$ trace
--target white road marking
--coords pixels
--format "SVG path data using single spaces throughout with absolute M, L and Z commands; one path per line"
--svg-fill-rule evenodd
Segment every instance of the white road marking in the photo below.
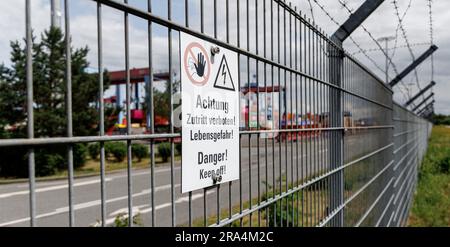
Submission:
M 52 186 L 48 188 L 56 188 L 54 189 L 49 189 L 52 190 L 64 189 L 68 188 L 66 182 L 39 182 L 38 181 L 37 186 L 45 186 L 47 185 Z M 3 194 L 0 194 L 0 198 L 4 198 L 9 197 L 11 193 L 12 195 L 10 196 L 19 195 L 28 194 L 28 191 L 20 191 L 16 192 L 12 192 Z M 107 179 L 106 177 L 106 181 L 111 181 L 117 178 L 125 178 L 129 176 L 126 174 L 111 174 Z M 137 172 L 132 174 L 133 177 L 138 176 L 149 175 L 152 173 L 149 171 L 146 171 L 142 172 Z M 163 168 L 155 170 L 155 174 L 157 174 L 171 171 L 171 168 Z M 86 185 L 98 183 L 98 179 L 94 181 L 90 181 L 84 182 L 79 183 L 79 184 L 84 185 Z M 28 188 L 29 184 L 21 184 L 16 187 L 19 188 Z M 42 188 L 42 190 L 37 188 L 36 192 L 47 191 L 47 188 Z M 178 166 L 173 168 L 175 169 L 173 170 L 179 170 L 182 168 Z M 324 149 L 319 152 L 322 153 L 327 151 L 327 149 Z M 301 157 L 303 158 L 308 156 L 307 154 L 303 154 Z
M 132 173 L 133 178 L 135 176 L 150 175 L 151 173 L 150 171 L 146 171 L 144 172 L 140 172 Z M 162 172 L 167 172 L 171 171 L 171 168 L 163 168 L 155 170 L 155 174 L 164 173 Z M 129 176 L 127 174 L 123 175 L 121 174 L 119 175 L 111 175 L 111 177 L 115 179 L 116 178 L 125 178 Z M 178 166 L 173 168 L 175 169 L 173 170 L 179 170 L 182 168 Z
M 35 183 L 38 186 L 44 187 L 47 186 L 53 186 L 62 185 L 67 183 L 66 181 L 56 180 L 58 181 L 54 181 L 44 182 L 44 181 Z M 122 172 L 126 174 L 117 173 L 119 174 L 111 174 L 106 176 L 108 176 L 107 181 L 109 181 L 113 180 L 117 178 L 126 178 L 127 176 L 126 172 L 124 171 Z M 134 176 L 139 176 L 148 175 L 152 173 L 149 171 L 139 172 L 141 171 L 137 171 L 131 175 L 133 175 Z M 161 168 L 155 170 L 155 174 L 157 174 L 170 171 L 172 169 L 168 168 Z M 30 184 L 26 183 L 21 183 L 15 186 L 17 188 L 28 188 Z M 75 180 L 81 179 L 86 180 L 90 179 L 88 178 L 75 178 Z M 179 167 L 175 167 L 174 170 L 178 170 L 182 168 Z M 2 187 L 6 187 L 10 185 L 2 185 Z
M 96 200 L 94 201 L 87 202 L 74 205 L 74 210 L 79 210 L 101 205 L 101 200 Z M 42 214 L 36 216 L 37 219 L 42 218 L 48 217 L 60 214 L 66 213 L 69 211 L 68 207 L 56 208 L 53 212 Z M 57 190 L 64 189 L 68 189 L 68 184 L 59 185 L 43 188 L 36 189 L 36 193 Z M 29 194 L 29 190 L 24 190 L 15 192 L 0 194 L 0 198 L 6 198 L 19 195 L 25 195 Z M 7 222 L 0 223 L 0 227 L 26 222 L 31 219 L 27 217 Z M 100 183 L 99 179 L 88 181 L 85 182 L 75 183 L 74 186 L 75 187 Z M 128 199 L 128 196 L 124 196 L 106 200 L 105 204 L 111 203 L 119 201 Z M 149 194 L 152 190 L 144 190 L 138 193 L 133 194 L 133 198 Z M 117 178 L 123 178 L 128 176 L 126 175 L 113 175 L 108 178 L 104 180 L 108 182 L 113 180 Z M 172 185 L 168 184 L 169 185 L 160 186 L 155 188 L 155 192 L 162 190 L 170 189 Z M 171 203 L 165 203 L 155 207 L 155 211 L 161 209 L 171 206 Z M 187 197 L 181 197 L 174 203 L 188 202 L 189 198 Z M 155 171 L 156 174 L 170 171 L 170 168 L 164 168 Z M 133 176 L 147 175 L 151 173 L 148 171 L 144 172 L 134 173 Z M 203 197 L 203 194 L 195 194 L 192 197 L 192 201 Z M 140 211 L 141 215 L 152 211 L 152 208 L 148 208 Z M 114 222 L 115 218 L 111 219 L 108 219 L 106 223 L 111 224 L 107 222 Z M 326 152 L 328 149 L 324 149 L 319 152 Z M 175 167 L 175 170 L 179 170 L 181 167 Z M 175 187 L 179 187 L 181 185 L 176 183 Z M 303 158 L 307 156 L 306 154 L 300 156 Z M 209 190 L 208 194 L 215 193 Z M 261 167 L 265 167 L 265 164 L 262 164 Z
M 122 208 L 115 211 L 108 215 L 111 217 L 116 217 L 121 214 L 123 214 L 126 218 L 128 215 L 128 208 L 126 207 L 127 208 Z M 134 212 L 139 212 L 140 209 L 149 206 L 149 204 L 144 204 L 142 205 L 134 206 L 133 209 L 134 215 L 138 214 Z
M 112 216 L 116 216 L 111 218 L 110 218 L 105 221 L 105 225 L 109 225 L 113 223 L 118 215 L 122 212 L 124 217 L 128 218 L 128 208 L 123 208 L 118 210 L 111 214 L 109 215 Z M 144 208 L 147 204 L 139 206 L 133 207 L 133 217 L 139 214 L 145 214 L 153 211 L 154 210 L 150 207 L 139 211 L 139 208 Z M 171 206 L 172 205 L 169 201 L 169 203 L 166 203 L 155 206 L 155 211 L 163 209 Z M 186 196 L 180 198 L 175 201 L 176 204 L 186 202 L 188 202 L 190 197 Z M 192 201 L 202 198 L 203 198 L 203 193 L 200 193 L 192 195 Z M 209 191 L 208 190 L 207 195 L 214 193 L 216 192 L 212 191 Z
M 68 188 L 68 184 L 64 184 L 62 185 L 53 186 L 42 188 L 36 189 L 35 191 L 36 193 L 45 192 L 63 189 L 67 189 Z M 29 194 L 29 190 L 23 190 L 21 191 L 12 192 L 8 193 L 0 194 L 0 199 L 2 198 L 6 198 L 21 195 L 25 195 Z M 94 184 L 100 183 L 100 180 L 98 179 L 94 180 L 84 182 L 76 183 L 72 186 L 76 187 Z M 107 178 L 106 177 L 105 181 L 110 181 L 113 179 Z
M 78 204 L 74 205 L 74 211 L 79 210 L 101 205 L 101 200 L 94 200 L 96 201 L 92 201 Z M 69 209 L 68 207 L 62 207 L 56 209 L 52 212 L 47 213 L 38 215 L 35 217 L 38 219 L 56 215 L 64 213 L 68 213 Z M 26 222 L 30 220 L 30 217 L 27 217 L 19 219 L 2 223 L 0 223 L 0 227 Z M 114 198 L 105 201 L 106 204 L 128 199 L 128 196 L 123 196 Z M 151 190 L 147 189 L 148 190 L 142 190 L 141 192 L 133 194 L 132 198 L 143 196 L 149 194 L 150 194 Z M 155 188 L 155 192 L 166 190 L 171 188 L 170 184 L 162 186 L 160 186 Z M 173 186 L 176 187 L 180 187 L 180 183 Z

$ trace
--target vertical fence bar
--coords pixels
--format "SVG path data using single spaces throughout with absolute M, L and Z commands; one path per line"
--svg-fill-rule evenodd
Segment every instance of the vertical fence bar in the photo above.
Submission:
M 169 78 L 170 84 L 169 82 L 170 100 L 170 133 L 173 134 L 174 132 L 174 121 L 173 112 L 174 114 L 173 107 L 174 102 L 173 99 L 173 91 L 174 93 L 173 84 L 173 75 L 172 68 L 173 70 L 172 45 L 172 29 L 168 27 L 169 62 Z M 175 157 L 174 152 L 175 147 L 174 146 L 174 141 L 173 137 L 170 138 L 171 148 L 171 160 L 170 164 L 171 174 L 171 203 L 172 227 L 176 227 L 176 208 L 175 199 L 174 168 Z M 171 10 L 172 6 L 172 1 L 168 0 L 168 17 L 169 21 L 172 20 Z
M 229 0 L 226 0 L 226 42 L 229 43 L 230 43 L 230 31 L 229 12 Z M 232 187 L 233 183 L 231 180 L 228 184 L 228 206 L 228 215 L 230 219 L 232 216 Z M 240 88 L 239 89 L 240 91 Z
M 207 215 L 207 189 L 205 189 L 207 188 L 203 189 L 203 203 L 204 209 L 203 226 L 206 227 L 208 223 L 207 220 L 208 216 Z
M 221 216 L 220 215 L 220 185 L 221 184 L 217 185 L 217 189 L 216 194 L 217 192 L 216 205 L 216 223 L 219 224 Z
M 185 0 L 185 25 L 188 29 L 189 27 L 189 0 Z
M 216 187 L 216 221 L 218 225 L 220 221 L 220 185 L 219 183 Z M 218 29 L 217 22 L 217 0 L 214 0 L 214 38 L 216 39 L 218 38 L 217 29 Z
M 295 80 L 295 115 L 296 119 L 295 122 L 297 131 L 295 132 L 296 146 L 296 155 L 295 153 L 296 161 L 296 176 L 295 187 L 298 188 L 299 186 L 299 159 L 303 159 L 299 155 L 298 148 L 299 148 L 298 144 L 300 140 L 299 137 L 300 132 L 298 132 L 299 127 L 298 118 L 299 120 L 298 113 L 298 85 L 299 87 L 298 75 L 299 74 L 295 73 L 294 82 Z M 294 40 L 294 66 L 296 71 L 299 71 L 298 64 L 298 35 L 298 19 L 296 16 L 294 19 L 294 35 L 295 33 Z M 296 203 L 296 208 L 295 212 L 296 220 L 293 219 L 293 226 L 299 227 L 299 192 L 295 193 Z M 296 14 L 297 14 L 297 7 L 293 7 Z
M 278 106 L 279 112 L 278 117 L 279 127 L 278 127 L 281 131 L 282 125 L 282 119 L 281 115 L 282 109 L 282 94 L 283 90 L 281 88 L 281 69 L 278 65 L 277 67 L 278 71 L 277 75 L 278 79 L 279 98 Z M 282 150 L 282 138 L 284 134 L 285 133 L 279 132 L 278 136 L 279 148 L 279 154 L 278 152 L 279 160 L 279 192 L 281 195 L 282 191 L 282 154 L 281 156 Z M 277 4 L 277 33 L 278 31 L 277 38 L 277 58 L 279 64 L 281 64 L 281 42 L 280 36 L 281 38 L 280 31 L 280 6 L 281 5 Z M 279 200 L 280 204 L 279 208 L 280 216 L 282 215 L 282 201 L 284 200 Z M 282 217 L 280 217 L 281 228 L 283 226 L 282 221 Z
M 275 140 L 278 135 L 279 138 L 279 134 L 273 133 L 272 140 L 272 199 L 274 199 L 276 194 L 276 183 L 275 150 Z M 275 23 L 274 13 L 273 0 L 270 0 L 271 11 L 271 60 L 275 62 L 274 55 L 274 47 L 275 49 L 274 40 L 274 21 Z M 271 65 L 271 72 L 272 100 L 272 106 L 276 105 L 275 104 L 274 93 L 275 92 L 274 73 L 275 68 L 274 65 Z M 277 203 L 273 203 L 272 211 L 273 217 L 273 224 L 270 226 L 276 226 L 276 207 Z M 275 122 L 276 120 L 274 114 L 272 114 L 272 121 L 273 129 L 275 129 Z
M 308 141 L 307 145 L 306 154 L 308 158 L 307 160 L 308 162 L 306 165 L 307 169 L 306 176 L 308 181 L 311 180 L 311 175 L 313 172 L 313 165 L 312 167 L 313 161 L 313 152 L 311 142 L 312 144 L 312 130 L 311 119 L 312 103 L 311 105 L 312 97 L 312 91 L 311 87 L 312 83 L 312 79 L 308 77 L 308 83 L 307 110 L 306 115 L 307 113 L 307 123 L 308 129 L 307 141 Z M 308 209 L 307 214 L 307 222 L 308 222 L 307 226 L 312 226 L 312 211 L 311 213 L 312 205 L 312 200 L 311 191 L 312 185 L 309 185 L 307 191 L 307 205 Z M 307 40 L 308 46 L 308 74 L 310 75 L 312 74 L 312 70 L 311 66 L 312 62 L 311 47 L 311 28 L 308 28 L 308 42 Z M 310 19 L 308 19 L 308 22 L 311 23 Z
M 252 173 L 251 168 L 252 164 L 251 155 L 251 140 L 252 136 L 253 135 L 249 134 L 249 142 L 248 140 L 249 158 L 248 157 L 249 166 L 248 164 L 249 169 L 248 174 L 249 172 L 249 180 L 248 184 L 249 186 L 248 190 L 249 192 L 248 196 L 249 200 L 249 208 L 252 208 L 252 178 Z M 249 131 L 251 128 L 250 122 L 251 120 L 251 100 L 250 95 L 251 89 L 250 62 L 250 58 L 251 57 L 247 56 L 247 81 L 249 94 L 248 101 L 248 108 L 249 106 L 248 117 L 249 121 L 248 126 Z M 246 0 L 246 22 L 247 44 L 247 51 L 249 52 L 251 51 L 250 46 L 250 9 L 249 0 Z M 251 227 L 252 219 L 252 215 L 250 212 L 249 219 L 249 223 Z
M 191 190 L 188 194 L 188 217 L 189 227 L 193 226 L 192 225 L 192 192 Z M 189 1 L 187 0 L 185 0 L 185 24 L 188 29 L 189 27 Z
M 286 101 L 288 99 L 287 94 L 288 93 L 287 88 L 287 70 L 283 68 L 284 75 L 283 79 L 284 83 L 283 106 L 284 129 L 289 129 L 287 124 L 288 120 L 288 116 L 287 107 L 288 105 Z M 284 132 L 285 160 L 285 176 L 284 174 L 285 180 L 285 192 L 288 193 L 288 185 L 289 181 L 288 172 L 288 142 L 289 132 Z M 286 22 L 287 16 L 286 18 L 287 11 L 285 7 L 283 9 L 283 36 L 284 64 L 287 68 L 287 29 Z M 288 226 L 289 204 L 288 197 L 285 197 L 286 219 L 286 226 Z
M 213 17 L 214 23 L 213 21 L 214 29 L 214 38 L 217 39 L 217 0 L 214 0 L 213 3 Z
M 207 226 L 207 188 L 203 189 L 203 197 L 204 215 L 203 220 L 204 226 Z M 201 32 L 203 35 L 204 31 L 204 0 L 200 0 L 200 20 Z
M 301 53 L 300 60 L 300 70 L 305 73 L 306 70 L 306 25 L 302 25 L 301 26 L 302 22 L 300 22 L 300 49 Z M 300 146 L 301 146 L 301 160 L 300 158 L 301 173 L 300 173 L 302 180 L 303 184 L 306 179 L 306 171 L 305 167 L 307 167 L 306 160 L 307 154 L 305 154 L 305 143 L 306 138 L 304 136 L 309 132 L 301 132 L 301 138 L 302 142 Z M 303 119 L 305 115 L 306 111 L 306 81 L 303 76 L 299 79 L 301 84 L 300 91 L 301 102 L 300 107 L 300 113 Z M 305 192 L 304 194 L 305 189 L 301 189 L 302 205 L 302 227 L 305 226 Z M 302 122 L 302 129 L 304 128 Z M 301 33 L 303 29 L 303 34 Z M 306 125 L 306 120 L 305 123 Z
M 67 125 L 67 135 L 69 138 L 73 136 L 72 115 L 72 81 L 71 58 L 71 45 L 70 28 L 69 5 L 69 1 L 65 0 L 64 4 L 65 6 L 65 27 L 66 63 L 66 103 Z M 73 144 L 68 145 L 68 183 L 69 191 L 68 189 L 69 197 L 69 226 L 75 226 L 75 222 L 73 202 L 73 180 L 74 182 L 73 173 Z
M 316 128 L 321 128 L 321 100 L 320 95 L 322 83 L 317 80 L 316 87 L 316 114 L 315 118 Z M 316 76 L 319 80 L 321 79 L 320 72 L 320 64 L 321 60 L 320 51 L 320 47 L 321 37 L 319 36 L 320 30 L 318 26 L 316 26 L 316 57 L 317 55 L 316 62 Z M 317 176 L 322 175 L 321 162 L 321 154 L 322 150 L 320 145 L 321 135 L 321 131 L 317 129 L 316 134 L 316 148 L 317 170 Z M 318 202 L 317 203 L 317 218 L 316 225 L 318 225 L 320 221 L 321 203 L 321 185 L 322 181 L 317 182 L 317 198 Z
M 242 135 L 239 135 L 239 147 L 240 145 L 239 154 L 239 178 L 240 176 L 239 183 L 239 212 L 241 215 L 243 210 L 242 193 L 243 190 L 242 185 L 242 168 L 243 170 L 242 163 L 242 151 L 241 153 L 242 145 Z M 240 34 L 240 1 L 236 0 L 237 10 L 237 45 L 240 49 L 241 47 Z M 238 79 L 239 89 L 240 91 L 242 86 L 241 77 L 241 73 L 238 73 Z M 241 69 L 241 65 L 240 60 L 241 56 L 238 52 L 238 66 L 239 70 Z M 243 224 L 243 219 L 241 218 L 239 223 L 240 223 L 241 228 Z M 240 105 L 240 109 L 242 108 L 241 103 L 240 101 L 239 107 Z
M 323 104 L 322 113 L 322 123 L 324 128 L 330 128 L 327 122 L 329 118 L 329 111 L 327 110 L 326 99 L 326 92 L 329 85 L 323 85 L 322 92 L 322 106 Z M 323 158 L 323 163 L 324 173 L 326 173 L 330 170 L 328 161 L 327 157 L 328 153 L 328 149 L 326 144 L 327 142 L 327 136 L 330 130 L 324 130 L 322 136 L 322 149 L 324 150 L 322 158 Z M 325 49 L 327 41 L 323 38 L 322 47 L 322 79 L 327 82 L 327 76 L 326 61 L 327 63 L 326 55 L 326 51 Z M 327 182 L 325 178 L 322 185 L 323 187 L 323 192 L 322 194 L 324 198 L 323 201 L 323 218 L 328 217 L 328 210 L 327 212 L 328 207 L 327 192 L 328 194 L 327 186 Z M 322 33 L 325 37 L 325 34 L 322 30 Z
M 290 122 L 292 131 L 291 133 L 291 189 L 295 189 L 298 188 L 299 178 L 299 168 L 298 163 L 301 158 L 298 154 L 298 143 L 299 141 L 298 136 L 300 132 L 298 132 L 299 127 L 298 122 L 298 73 L 290 73 L 290 81 L 291 103 L 291 108 L 290 112 L 291 118 Z M 298 36 L 297 27 L 297 17 L 295 14 L 294 19 L 294 24 L 291 19 L 290 22 L 290 67 L 296 71 L 299 71 L 297 62 L 298 56 L 297 40 Z M 292 204 L 291 226 L 293 227 L 297 226 L 298 212 L 298 192 L 294 194 L 293 193 L 291 198 Z M 297 15 L 297 7 L 294 7 L 294 11 Z M 292 33 L 292 28 L 294 29 Z
M 204 0 L 200 0 L 200 19 L 201 33 L 204 33 Z
M 290 125 L 291 131 L 289 137 L 290 135 L 291 140 L 290 145 L 291 157 L 290 161 L 291 165 L 291 180 L 290 185 L 293 189 L 295 185 L 294 182 L 294 165 L 293 167 L 294 159 L 294 153 L 293 146 L 294 148 L 293 139 L 293 134 L 297 132 L 293 132 L 294 127 L 293 114 L 293 80 L 292 82 L 293 73 L 289 72 L 290 87 L 289 92 L 290 90 Z M 290 62 L 289 67 L 293 69 L 292 54 L 292 25 L 292 13 L 290 13 L 289 16 L 289 58 Z M 289 226 L 293 227 L 295 211 L 294 206 L 294 194 L 293 194 L 289 197 L 291 201 L 291 219 L 290 221 L 291 225 Z M 292 9 L 291 4 L 290 2 L 288 7 Z
M 264 136 L 265 146 L 265 180 L 265 200 L 268 200 L 269 194 L 268 195 L 269 191 L 268 185 L 269 187 L 268 166 L 268 144 L 267 140 L 269 134 L 265 134 Z M 266 0 L 263 0 L 263 54 L 264 58 L 267 58 L 267 49 L 266 51 L 267 46 L 266 21 L 267 15 L 266 4 Z M 267 82 L 267 63 L 264 63 L 264 78 L 265 100 L 264 98 L 265 106 L 265 124 L 267 127 L 268 110 L 267 93 L 268 95 Z M 269 214 L 268 207 L 266 207 L 265 210 L 265 214 L 266 216 L 265 221 L 265 225 L 269 227 Z
M 259 83 L 260 85 L 259 78 L 259 62 L 257 58 L 256 60 L 256 75 L 255 80 L 256 78 L 257 104 L 257 126 L 258 134 L 256 135 L 257 139 L 257 194 L 258 192 L 257 199 L 257 204 L 259 207 L 261 200 L 261 190 L 260 186 L 261 182 L 260 169 L 260 140 L 261 136 L 259 132 L 261 124 L 260 119 L 260 94 Z M 258 25 L 258 11 L 259 13 L 258 5 L 258 1 L 255 1 L 255 36 L 256 54 L 259 55 L 259 50 Z M 258 227 L 262 226 L 261 225 L 261 210 L 258 210 L 257 219 Z
M 310 111 L 311 115 L 311 129 L 312 127 L 311 136 L 311 151 L 312 167 L 311 172 L 312 170 L 311 178 L 317 176 L 317 160 L 316 137 L 316 130 L 314 130 L 316 127 L 315 116 L 316 118 L 316 92 L 316 88 L 317 82 L 313 79 L 311 82 L 311 106 L 312 110 Z M 317 199 L 316 195 L 317 187 L 317 183 L 313 183 L 311 187 L 311 198 L 312 202 L 311 209 L 311 216 L 312 226 L 316 226 L 316 209 Z M 315 31 L 312 27 L 311 34 L 311 45 L 312 65 L 311 63 L 312 70 L 311 75 L 316 78 L 316 67 L 315 65 L 317 60 L 315 51 L 316 43 L 316 38 Z M 312 22 L 314 28 L 314 22 Z
M 155 132 L 154 123 L 155 125 L 154 114 L 154 97 L 153 74 L 153 23 L 150 21 L 148 21 L 148 48 L 149 70 L 147 90 L 149 95 L 148 106 L 150 113 L 150 123 L 147 124 L 147 127 L 149 127 L 148 124 L 150 124 L 150 133 L 154 134 Z M 150 184 L 150 193 L 151 199 L 150 197 L 151 209 L 152 209 L 151 214 L 151 226 L 155 226 L 156 219 L 155 218 L 155 168 L 155 146 L 154 139 L 150 139 L 150 159 L 151 157 L 150 166 L 150 171 L 151 175 Z M 147 5 L 149 14 L 152 13 L 152 0 L 148 0 Z
M 313 89 L 313 124 L 314 122 L 313 128 L 316 129 L 318 128 L 318 123 L 317 119 L 318 113 L 318 90 L 319 82 L 316 80 L 314 80 Z M 313 134 L 314 156 L 314 164 L 315 168 L 314 177 L 319 176 L 319 164 L 318 155 L 320 151 L 317 146 L 318 138 L 318 130 L 314 130 Z M 318 59 L 318 55 L 317 51 L 318 43 L 317 28 L 313 21 L 314 29 L 315 27 L 313 38 L 314 49 L 313 50 L 314 61 L 313 66 L 314 66 L 314 70 L 313 74 L 315 78 L 318 78 L 318 72 L 317 74 L 318 69 L 317 65 Z M 319 189 L 319 183 L 321 182 L 316 182 L 314 185 L 314 225 L 318 225 L 318 217 Z
M 330 100 L 329 104 L 333 107 L 330 109 L 332 113 L 331 122 L 333 127 L 341 127 L 341 95 L 340 97 L 341 89 L 341 69 L 343 61 L 342 57 L 341 50 L 329 45 L 328 51 L 330 54 L 330 79 L 331 83 L 340 88 L 339 89 L 333 88 L 331 90 Z M 333 169 L 339 168 L 341 166 L 342 158 L 341 160 L 342 152 L 342 143 L 343 139 L 342 132 L 333 131 L 332 136 L 330 148 L 332 156 L 331 164 Z M 331 206 L 332 210 L 338 208 L 343 202 L 343 191 L 341 187 L 341 182 L 343 185 L 343 172 L 342 170 L 333 176 L 332 180 L 334 180 L 330 186 L 334 192 L 330 200 L 334 203 Z M 337 226 L 343 226 L 343 210 L 341 210 L 333 220 Z
M 27 134 L 29 139 L 34 139 L 34 112 L 33 85 L 33 44 L 32 35 L 31 8 L 31 4 L 30 0 L 26 0 L 26 12 L 25 16 L 26 22 L 26 79 L 27 101 Z M 33 148 L 28 149 L 28 158 L 29 192 L 30 225 L 32 227 L 36 226 L 36 210 L 35 177 L 35 153 Z
M 103 46 L 102 23 L 102 5 L 99 3 L 97 3 L 97 25 L 98 57 L 98 69 L 99 91 L 99 117 L 100 125 L 99 123 L 100 136 L 105 136 L 104 123 L 104 89 L 103 66 Z M 100 173 L 101 183 L 100 187 L 101 193 L 101 216 L 102 226 L 104 227 L 106 223 L 106 196 L 105 189 L 106 191 L 105 180 L 105 151 L 104 142 L 100 142 Z
M 326 152 L 324 146 L 325 139 L 325 135 L 324 134 L 328 131 L 326 130 L 322 130 L 320 136 L 321 136 L 320 147 L 322 153 L 321 156 L 321 170 L 322 170 L 321 174 L 325 174 L 328 170 L 326 166 L 326 157 L 325 159 Z M 325 103 L 325 95 L 324 93 L 326 85 L 322 84 L 321 85 L 320 95 L 321 99 L 320 104 L 321 104 L 320 111 L 321 126 L 322 128 L 326 128 L 325 123 L 325 113 L 326 111 L 324 101 Z M 322 221 L 322 218 L 326 217 L 326 213 L 324 213 L 326 208 L 326 200 L 323 199 L 325 191 L 325 181 L 322 181 L 321 186 L 320 192 L 321 194 L 321 204 L 322 206 L 321 211 L 322 215 L 321 219 Z M 324 58 L 324 52 L 323 48 L 324 46 L 324 40 L 322 37 L 321 42 L 321 53 L 320 57 L 321 61 L 320 65 L 321 77 L 322 80 L 327 80 L 325 79 Z M 321 29 L 321 33 L 323 36 L 323 33 Z
M 129 21 L 128 12 L 124 11 L 124 15 L 125 49 L 125 60 L 126 82 L 126 109 L 127 135 L 131 135 L 131 104 L 130 81 L 129 55 Z M 127 139 L 127 179 L 128 201 L 128 226 L 131 227 L 133 226 L 133 214 L 132 181 L 132 158 L 131 141 Z M 128 0 L 124 0 L 125 4 L 128 4 Z

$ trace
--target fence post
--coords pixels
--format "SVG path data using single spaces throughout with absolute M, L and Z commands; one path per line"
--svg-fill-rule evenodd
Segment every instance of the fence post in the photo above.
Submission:
M 369 16 L 385 1 L 383 0 L 366 0 L 346 21 L 332 36 L 330 40 L 334 41 L 335 45 L 331 44 L 328 45 L 330 78 L 330 82 L 338 88 L 331 88 L 330 99 L 331 123 L 332 127 L 343 128 L 343 115 L 342 104 L 343 98 L 341 94 L 342 90 L 342 70 L 345 56 L 342 44 L 364 21 Z M 332 132 L 330 149 L 331 151 L 331 168 L 336 169 L 343 166 L 344 129 Z M 331 195 L 334 199 L 332 197 L 332 209 L 337 209 L 344 204 L 344 171 L 342 170 L 334 174 L 335 179 L 332 179 L 333 187 L 336 190 Z M 336 226 L 344 226 L 344 208 L 342 208 L 334 218 Z
M 330 116 L 330 123 L 332 128 L 338 128 L 342 127 L 343 120 L 342 122 L 343 115 L 342 106 L 341 85 L 342 71 L 344 56 L 341 42 L 335 42 L 340 46 L 338 47 L 331 44 L 328 46 L 330 83 L 336 86 L 336 88 L 330 88 L 329 96 Z M 344 179 L 343 170 L 342 170 L 332 175 L 330 183 L 330 204 L 329 206 L 331 210 L 337 210 L 344 202 Z M 333 170 L 343 166 L 343 130 L 331 131 L 330 143 L 329 147 L 330 151 L 330 159 L 331 169 Z M 332 226 L 344 226 L 344 209 L 341 209 L 331 222 Z

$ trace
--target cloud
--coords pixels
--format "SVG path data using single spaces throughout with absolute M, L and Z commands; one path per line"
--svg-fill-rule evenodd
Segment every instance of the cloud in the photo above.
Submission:
M 0 63 L 9 64 L 10 52 L 10 41 L 18 40 L 22 41 L 25 35 L 25 1 L 6 0 L 2 2 L 2 11 L 0 15 L 0 30 L 2 30 L 0 38 Z M 31 2 L 32 16 L 31 20 L 33 28 L 33 32 L 35 36 L 40 37 L 40 33 L 47 27 L 50 25 L 50 6 L 49 1 L 35 0 Z
M 448 83 L 450 76 L 450 71 L 447 69 L 450 65 L 448 58 L 450 57 L 450 34 L 447 30 L 447 26 L 450 21 L 450 15 L 446 14 L 450 6 L 450 1 L 433 1 L 434 37 L 435 44 L 439 46 L 439 50 L 434 54 L 435 64 L 435 80 L 438 85 L 434 88 L 435 94 L 436 104 L 435 108 L 438 113 L 450 114 L 450 83 Z M 429 31 L 429 19 L 427 1 L 411 1 L 411 7 L 408 11 L 403 23 L 408 39 L 411 44 L 426 42 L 430 42 Z M 363 24 L 376 39 L 386 36 L 395 36 L 395 32 L 398 22 L 392 1 L 385 1 Z M 341 24 L 348 18 L 349 14 L 341 5 L 338 0 L 333 1 L 317 0 L 320 4 L 326 7 L 327 11 Z M 312 0 L 313 10 L 316 22 L 329 34 L 332 34 L 337 28 Z M 412 62 L 411 56 L 406 48 L 398 48 L 395 55 L 392 59 L 400 73 L 408 65 Z M 360 26 L 351 36 L 360 44 L 363 49 L 367 49 L 378 48 L 371 38 Z M 431 79 L 431 63 L 429 59 L 418 67 L 419 82 L 422 88 L 429 83 Z M 380 71 L 377 67 L 362 54 L 357 54 L 356 57 L 359 60 L 381 78 L 384 78 L 384 73 Z M 410 90 L 410 94 L 414 95 L 419 91 L 416 85 L 416 80 L 413 72 L 403 80 Z M 379 51 L 368 53 L 376 62 L 381 68 L 384 68 L 385 56 Z M 394 96 L 395 100 L 401 103 L 406 101 L 400 91 L 402 88 L 406 93 L 406 89 L 401 84 L 394 88 Z M 307 1 L 296 0 L 295 3 L 307 16 L 311 17 L 311 12 Z M 362 1 L 358 0 L 349 0 L 345 1 L 352 10 L 356 10 L 361 5 Z M 344 42 L 344 48 L 351 53 L 358 51 L 357 47 L 350 41 Z M 416 58 L 422 54 L 428 47 L 426 46 L 414 46 L 413 53 Z M 409 1 L 397 1 L 401 15 L 406 11 Z M 405 41 L 400 31 L 398 34 L 398 46 L 405 46 Z M 391 68 L 390 73 L 391 78 L 396 77 L 394 72 Z M 395 43 L 390 43 L 391 47 Z

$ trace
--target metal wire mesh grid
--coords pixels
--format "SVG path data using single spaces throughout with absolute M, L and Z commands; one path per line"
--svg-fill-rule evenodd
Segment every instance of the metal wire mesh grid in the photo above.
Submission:
M 149 96 L 148 105 L 150 117 L 149 134 L 132 134 L 131 125 L 127 124 L 126 135 L 105 135 L 104 102 L 99 100 L 99 136 L 73 136 L 71 98 L 71 49 L 66 49 L 67 63 L 66 79 L 67 137 L 35 138 L 33 128 L 33 66 L 31 46 L 31 14 L 30 1 L 26 0 L 27 62 L 28 139 L 6 139 L 0 141 L 0 147 L 25 146 L 29 148 L 29 221 L 32 226 L 38 226 L 34 150 L 56 144 L 67 146 L 68 172 L 68 211 L 62 215 L 67 218 L 69 226 L 82 225 L 90 219 L 81 219 L 80 225 L 75 217 L 77 196 L 74 190 L 73 145 L 77 143 L 100 143 L 100 196 L 98 205 L 92 209 L 99 212 L 102 226 L 107 226 L 110 213 L 106 170 L 105 142 L 126 141 L 127 149 L 126 203 L 128 215 L 136 215 L 136 192 L 146 188 L 148 210 L 138 212 L 144 214 L 144 225 L 153 226 L 400 226 L 405 224 L 417 178 L 417 170 L 427 145 L 427 139 L 430 133 L 430 123 L 392 101 L 392 91 L 376 76 L 347 53 L 317 27 L 284 1 L 272 0 L 222 1 L 223 8 L 219 8 L 216 0 L 212 4 L 212 10 L 206 10 L 204 1 L 200 0 L 200 31 L 190 27 L 192 8 L 197 6 L 186 0 L 184 5 L 185 21 L 180 24 L 172 20 L 172 1 L 168 0 L 167 17 L 163 18 L 152 12 L 152 1 L 148 1 L 147 10 L 117 1 L 97 0 L 98 71 L 104 70 L 103 29 L 102 12 L 105 7 L 119 11 L 123 16 L 124 61 L 126 74 L 126 121 L 131 124 L 130 59 L 129 17 L 138 18 L 147 22 L 149 68 L 154 68 L 153 51 L 160 48 L 155 44 L 152 30 L 156 24 L 167 31 L 168 66 L 170 87 L 175 87 L 178 53 L 177 49 L 178 33 L 183 32 L 217 44 L 238 53 L 240 70 L 239 87 L 241 93 L 240 180 L 183 195 L 180 191 L 180 162 L 175 159 L 175 139 L 180 137 L 180 130 L 174 126 L 174 94 L 170 98 L 170 127 L 165 133 L 155 133 L 154 113 L 155 105 L 152 83 L 147 90 Z M 146 143 L 150 151 L 149 173 L 144 174 L 148 183 L 137 182 L 133 165 L 131 144 L 137 141 Z M 171 158 L 169 166 L 162 170 L 155 165 L 155 149 L 158 138 L 170 141 Z M 70 48 L 70 1 L 64 0 L 66 42 Z M 98 72 L 99 98 L 103 100 L 103 74 Z M 211 11 L 213 23 L 205 22 L 205 11 Z M 218 16 L 225 16 L 224 24 L 218 21 Z M 148 79 L 153 82 L 153 71 Z M 207 25 L 212 32 L 205 32 Z M 129 227 L 134 221 L 128 220 Z

